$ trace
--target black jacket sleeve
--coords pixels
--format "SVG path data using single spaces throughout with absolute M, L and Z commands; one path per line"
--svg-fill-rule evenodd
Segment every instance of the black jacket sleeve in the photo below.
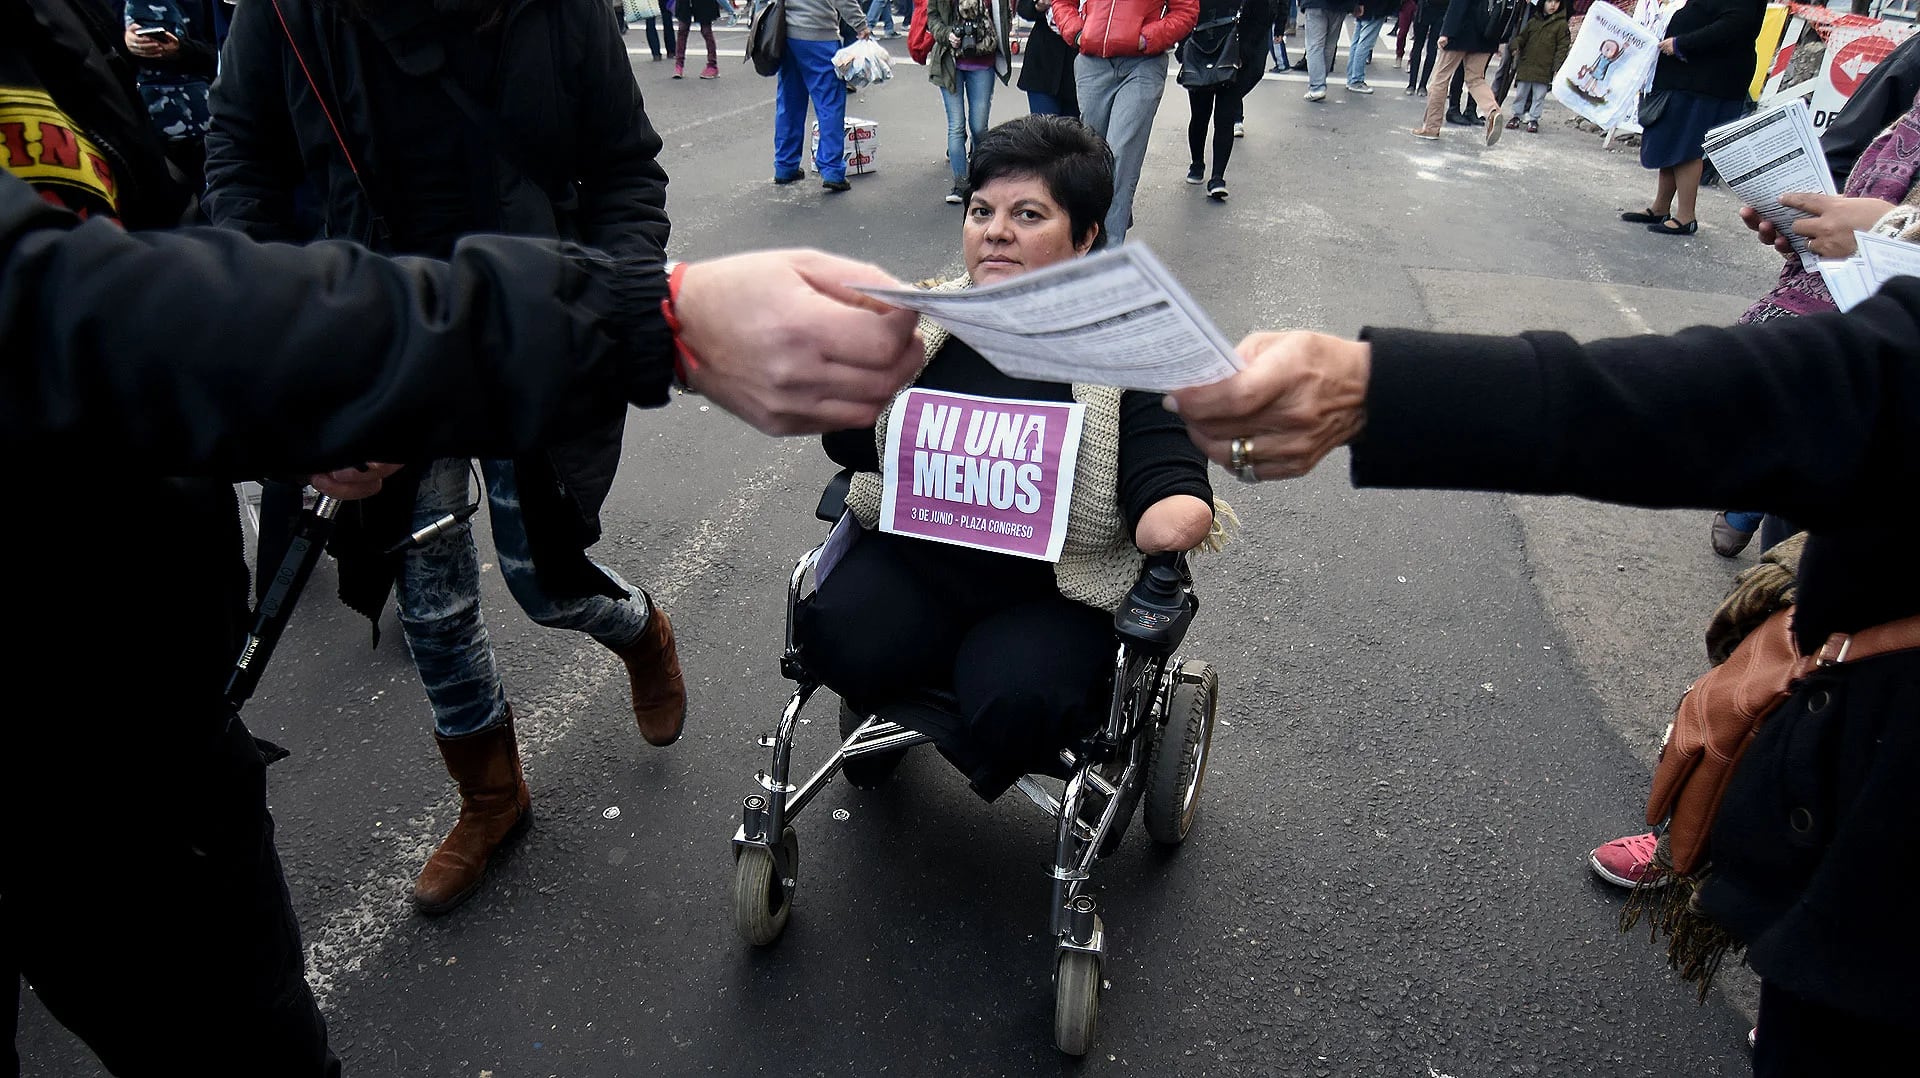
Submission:
M 590 9 L 583 60 L 590 75 L 578 123 L 581 152 L 581 238 L 587 245 L 622 254 L 664 255 L 670 232 L 666 204 L 667 175 L 658 160 L 663 142 L 650 123 L 613 14 L 602 0 L 590 0 L 582 6 Z
M 1449 0 L 1440 27 L 1440 36 L 1453 39 L 1450 44 L 1467 35 L 1467 23 L 1475 11 L 1477 4 L 1476 0 Z M 1471 35 L 1477 39 L 1479 35 L 1476 29 Z
M 207 188 L 202 202 L 211 223 L 245 233 L 257 241 L 295 241 L 311 238 L 299 234 L 293 194 L 303 181 L 301 154 L 288 103 L 286 47 L 272 4 L 243 2 L 236 8 L 224 51 L 224 67 L 210 94 L 212 122 L 207 141 Z
M 1758 504 L 1815 532 L 1874 522 L 1920 487 L 1920 279 L 1900 278 L 1853 310 L 1722 329 L 1699 327 L 1668 337 L 1641 337 L 1579 344 L 1559 332 L 1495 338 L 1370 329 L 1372 368 L 1365 426 L 1353 445 L 1352 474 L 1355 485 L 1468 489 L 1579 495 L 1632 505 L 1707 508 Z
M 857 471 L 878 472 L 880 467 L 875 428 L 871 426 L 828 433 L 822 436 L 823 448 L 830 459 L 839 466 Z
M 45 202 L 20 180 L 0 173 L 0 446 L 9 456 L 99 479 L 117 470 L 156 475 L 304 473 L 363 460 L 402 461 L 444 456 L 511 457 L 539 447 L 582 426 L 617 416 L 624 403 L 664 404 L 671 377 L 670 341 L 658 305 L 667 288 L 659 261 L 624 263 L 552 241 L 478 237 L 462 241 L 449 262 L 382 258 L 348 243 L 261 245 L 216 228 L 128 234 L 107 220 L 84 221 Z
M 1146 510 L 1163 498 L 1186 493 L 1211 503 L 1212 495 L 1206 458 L 1189 438 L 1185 422 L 1162 406 L 1162 395 L 1128 390 L 1121 400 L 1119 451 L 1119 499 L 1131 538 Z

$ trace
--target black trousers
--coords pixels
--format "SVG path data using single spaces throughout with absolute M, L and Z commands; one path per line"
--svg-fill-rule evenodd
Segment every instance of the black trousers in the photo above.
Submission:
M 1059 752 L 1104 719 L 1107 671 L 1114 644 L 1111 615 L 1060 596 L 1048 563 L 866 531 L 800 613 L 797 631 L 807 669 L 859 709 L 873 708 L 927 688 L 950 688 L 958 698 L 964 732 L 939 744 L 980 795 L 992 801 L 1024 774 L 1054 770 Z
M 1414 26 L 1412 47 L 1408 62 L 1409 86 L 1422 94 L 1426 93 L 1429 77 L 1436 64 L 1440 20 L 1417 19 Z
M 0 964 L 8 1055 L 12 1056 L 21 976 L 55 1018 L 83 1039 L 113 1075 L 326 1078 L 340 1074 L 340 1064 L 327 1048 L 325 1024 L 304 979 L 302 950 L 266 807 L 265 762 L 245 727 L 236 721 L 191 751 L 134 754 L 99 744 L 73 749 L 88 759 L 68 774 L 93 777 L 33 791 L 45 814 L 11 821 L 0 862 Z M 177 715 L 153 720 L 179 727 Z
M 1213 132 L 1212 138 L 1213 166 L 1208 178 L 1223 179 L 1233 148 L 1233 125 L 1244 121 L 1244 96 L 1236 91 L 1236 87 L 1230 85 L 1224 88 L 1188 89 L 1190 116 L 1188 140 L 1192 162 L 1197 165 L 1205 165 L 1210 119 Z

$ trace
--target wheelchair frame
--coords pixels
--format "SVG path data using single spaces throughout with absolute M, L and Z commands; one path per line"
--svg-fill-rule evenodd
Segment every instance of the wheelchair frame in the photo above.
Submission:
M 1097 902 L 1087 890 L 1094 865 L 1117 849 L 1144 795 L 1149 800 L 1148 829 L 1155 842 L 1176 846 L 1186 838 L 1197 812 L 1215 718 L 1217 684 L 1210 666 L 1173 656 L 1199 606 L 1183 556 L 1176 560 L 1186 617 L 1171 629 L 1166 646 L 1150 646 L 1117 633 L 1108 713 L 1103 725 L 1060 754 L 1072 772 L 1059 799 L 1027 775 L 1015 787 L 1057 821 L 1049 929 L 1055 940 L 1056 1044 L 1064 1052 L 1080 1056 L 1092 1047 L 1107 953 L 1106 937 Z M 782 674 L 797 684 L 774 731 L 757 740 L 772 751 L 771 769 L 756 771 L 757 789 L 742 800 L 742 823 L 732 840 L 736 866 L 732 903 L 737 931 L 756 947 L 773 943 L 785 929 L 797 884 L 799 843 L 792 825 L 819 792 L 852 761 L 900 752 L 935 739 L 888 719 L 889 707 L 861 718 L 823 765 L 798 786 L 791 782 L 793 746 L 803 708 L 821 685 L 803 666 L 796 640 L 794 619 L 826 544 L 814 547 L 796 563 L 789 580 Z M 824 520 L 836 499 L 831 486 L 819 512 Z M 1169 716 L 1184 710 L 1177 728 Z

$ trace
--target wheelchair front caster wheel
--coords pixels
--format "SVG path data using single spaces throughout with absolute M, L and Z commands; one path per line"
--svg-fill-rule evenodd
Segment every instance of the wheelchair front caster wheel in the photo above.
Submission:
M 1094 954 L 1078 951 L 1059 951 L 1057 958 L 1055 980 L 1056 998 L 1055 1021 L 1055 1039 L 1057 1048 L 1067 1055 L 1082 1056 L 1091 1050 L 1096 1036 L 1101 978 L 1099 960 Z
M 1182 663 L 1167 701 L 1165 723 L 1154 733 L 1145 786 L 1145 825 L 1152 840 L 1163 845 L 1180 845 L 1188 835 L 1197 816 L 1216 715 L 1218 678 L 1210 665 L 1196 660 Z
M 747 846 L 739 849 L 732 891 L 732 902 L 735 926 L 741 937 L 753 946 L 766 946 L 778 939 L 787 925 L 791 910 L 791 891 L 781 878 L 771 853 L 766 848 Z M 797 874 L 798 848 L 796 831 L 790 826 L 784 829 L 782 843 L 793 872 Z

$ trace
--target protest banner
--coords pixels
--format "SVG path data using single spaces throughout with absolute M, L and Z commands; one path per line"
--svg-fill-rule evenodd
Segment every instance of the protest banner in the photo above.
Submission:
M 1633 118 L 1639 96 L 1658 57 L 1658 37 L 1612 4 L 1597 3 L 1589 9 L 1567 59 L 1554 79 L 1553 95 L 1572 112 L 1608 131 Z
M 899 396 L 891 410 L 883 459 L 883 494 L 879 527 L 885 532 L 1057 563 L 1064 544 L 1085 408 L 1079 403 L 996 399 L 913 387 Z
M 1916 30 L 1914 26 L 1849 14 L 1839 14 L 1823 8 L 1793 5 L 1793 15 L 1769 70 L 1759 101 L 1763 108 L 1775 107 L 1795 97 L 1806 98 L 1816 130 L 1822 130 L 1839 113 L 1864 79 Z

